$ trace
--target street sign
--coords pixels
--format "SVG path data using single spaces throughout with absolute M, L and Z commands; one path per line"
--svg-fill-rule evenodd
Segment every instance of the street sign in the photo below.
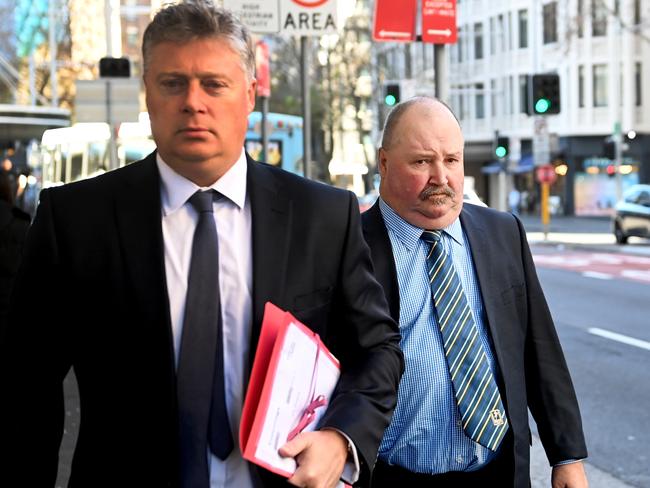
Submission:
M 550 137 L 548 129 L 547 119 L 543 117 L 539 116 L 534 119 L 533 149 L 534 165 L 537 166 L 549 163 L 550 161 Z
M 75 113 L 77 122 L 102 122 L 117 123 L 131 121 L 137 121 L 139 113 L 139 98 L 140 78 L 102 78 L 94 80 L 76 80 Z
M 325 34 L 336 33 L 338 30 L 338 7 L 337 0 L 280 0 L 280 29 L 283 34 L 306 36 L 316 36 Z
M 269 51 L 269 47 L 267 43 L 263 41 L 258 41 L 255 46 L 256 66 L 257 95 L 261 97 L 270 97 L 271 91 L 270 70 Z
M 373 38 L 375 41 L 410 42 L 415 40 L 415 31 L 417 7 L 417 0 L 403 0 L 398 2 L 393 0 L 375 0 Z
M 224 7 L 235 13 L 251 32 L 262 34 L 277 33 L 280 31 L 280 19 L 279 0 L 223 0 Z
M 422 0 L 422 41 L 427 43 L 442 44 L 453 44 L 457 42 L 456 7 L 456 0 Z
M 549 164 L 545 164 L 537 167 L 535 171 L 536 175 L 537 181 L 541 183 L 553 184 L 556 181 L 557 177 L 554 166 Z

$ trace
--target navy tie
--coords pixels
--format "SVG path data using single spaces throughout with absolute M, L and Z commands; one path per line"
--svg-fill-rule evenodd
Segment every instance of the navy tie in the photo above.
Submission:
M 198 213 L 199 219 L 194 233 L 185 309 L 177 375 L 177 384 L 180 430 L 182 488 L 209 488 L 209 470 L 207 460 L 207 446 L 218 457 L 224 461 L 233 449 L 233 439 L 226 408 L 225 397 L 222 328 L 219 287 L 219 267 L 217 231 L 213 213 L 213 198 L 218 194 L 212 190 L 197 192 L 188 200 Z
M 504 408 L 496 382 L 491 370 L 461 282 L 451 258 L 444 249 L 441 239 L 441 230 L 423 231 L 422 239 L 431 245 L 427 260 L 431 289 L 446 356 L 457 402 L 463 423 L 463 427 L 468 436 L 478 443 L 493 451 L 497 450 L 508 428 L 508 424 Z

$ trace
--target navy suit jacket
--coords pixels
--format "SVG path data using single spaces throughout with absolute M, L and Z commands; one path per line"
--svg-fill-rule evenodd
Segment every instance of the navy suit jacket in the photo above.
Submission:
M 11 410 L 3 415 L 0 436 L 0 476 L 21 482 L 2 486 L 53 487 L 57 469 L 57 457 L 63 426 L 62 381 L 72 366 L 79 384 L 81 420 L 69 487 L 123 486 L 160 487 L 178 485 L 178 445 L 174 357 L 165 274 L 161 213 L 160 181 L 154 153 L 145 159 L 99 177 L 42 191 L 37 215 L 27 241 L 22 268 L 17 279 L 10 323 L 0 351 L 5 406 Z M 321 425 L 344 431 L 355 444 L 361 457 L 363 479 L 368 477 L 381 438 L 396 402 L 396 392 L 403 365 L 397 326 L 390 316 L 380 285 L 374 280 L 368 248 L 362 237 L 357 199 L 349 192 L 320 184 L 248 159 L 247 188 L 252 210 L 253 306 L 250 364 L 254 356 L 266 301 L 270 301 L 293 314 L 319 334 L 341 362 L 342 376 Z M 263 486 L 284 486 L 284 482 L 263 470 L 254 470 Z
M 578 405 L 569 373 L 550 313 L 539 282 L 521 222 L 513 215 L 465 203 L 460 216 L 463 229 L 468 238 L 487 317 L 488 329 L 494 345 L 496 358 L 503 380 L 500 386 L 513 436 L 513 464 L 513 487 L 529 487 L 529 448 L 531 437 L 528 421 L 528 407 L 536 421 L 541 439 L 551 464 L 566 460 L 586 458 L 587 454 Z M 364 236 L 370 246 L 377 278 L 384 288 L 393 319 L 399 320 L 400 298 L 395 265 L 389 236 L 378 203 L 362 215 Z

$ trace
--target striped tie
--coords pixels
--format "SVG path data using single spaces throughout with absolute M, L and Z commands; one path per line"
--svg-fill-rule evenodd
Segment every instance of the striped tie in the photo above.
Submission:
M 461 283 L 450 256 L 446 252 L 441 241 L 441 231 L 423 231 L 422 239 L 431 245 L 427 261 L 431 289 L 445 351 L 457 402 L 463 423 L 463 428 L 471 439 L 495 452 L 507 431 L 507 420 L 496 382 L 489 366 L 483 346 Z

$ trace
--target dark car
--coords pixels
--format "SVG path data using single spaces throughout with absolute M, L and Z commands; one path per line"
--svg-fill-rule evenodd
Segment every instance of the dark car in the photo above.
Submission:
M 650 185 L 644 184 L 639 184 L 631 187 L 626 191 L 621 201 L 617 203 L 615 215 L 613 223 L 613 228 L 617 243 L 625 244 L 630 236 L 650 238 Z

